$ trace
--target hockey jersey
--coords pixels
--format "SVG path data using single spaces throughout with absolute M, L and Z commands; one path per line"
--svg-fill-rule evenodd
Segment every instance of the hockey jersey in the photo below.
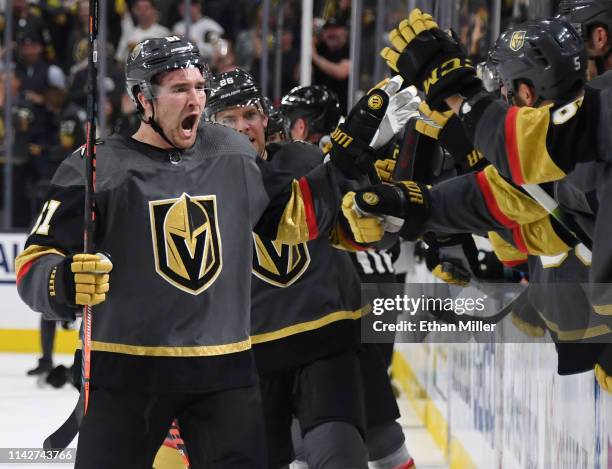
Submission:
M 359 278 L 353 266 L 348 253 L 332 247 L 325 232 L 315 240 L 291 246 L 267 239 L 253 232 L 253 263 L 251 293 L 252 342 L 259 374 L 264 374 L 295 367 L 329 355 L 357 347 L 359 343 L 359 329 L 362 307 Z M 276 170 L 289 173 L 293 178 L 298 179 L 322 163 L 323 156 L 318 147 L 303 142 L 295 142 L 275 148 L 275 152 L 268 150 L 268 165 Z
M 108 253 L 114 264 L 107 301 L 93 308 L 91 385 L 125 389 L 133 386 L 150 391 L 198 391 L 248 385 L 255 382 L 250 335 L 251 264 L 253 252 L 253 233 L 290 244 L 299 244 L 331 230 L 340 202 L 339 175 L 332 165 L 321 165 L 298 180 L 259 162 L 248 140 L 231 129 L 208 123 L 200 127 L 195 145 L 181 152 L 160 149 L 127 137 L 112 137 L 97 146 L 95 250 Z M 81 252 L 84 188 L 82 153 L 77 152 L 64 161 L 54 177 L 49 196 L 16 264 L 18 291 L 26 304 L 50 318 L 71 317 L 76 310 L 57 305 L 47 289 L 51 270 L 69 253 Z
M 608 85 L 612 77 L 609 72 L 591 81 L 585 88 L 584 95 L 567 104 L 559 106 L 545 106 L 537 109 L 510 107 L 498 100 L 483 107 L 476 105 L 464 120 L 469 132 L 473 133 L 475 147 L 482 151 L 487 159 L 493 163 L 502 175 L 509 177 L 517 184 L 538 183 L 562 179 L 575 168 L 577 163 L 599 161 L 604 164 L 602 171 L 604 181 L 598 189 L 600 206 L 605 207 L 612 202 L 612 182 L 610 178 L 610 149 L 612 145 L 612 134 L 609 130 L 612 123 L 612 90 Z M 612 288 L 608 285 L 612 280 L 612 252 L 609 241 L 612 219 L 601 209 L 594 226 L 593 247 L 593 263 L 590 274 L 590 280 L 593 284 L 593 298 L 595 310 L 602 315 L 612 316 Z

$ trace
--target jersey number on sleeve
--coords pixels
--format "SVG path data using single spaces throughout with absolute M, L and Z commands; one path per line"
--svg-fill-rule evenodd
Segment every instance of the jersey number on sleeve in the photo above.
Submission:
M 61 204 L 61 202 L 54 200 L 50 200 L 45 203 L 37 220 L 30 234 L 48 235 L 50 227 L 50 223 L 52 218 L 54 214 Z

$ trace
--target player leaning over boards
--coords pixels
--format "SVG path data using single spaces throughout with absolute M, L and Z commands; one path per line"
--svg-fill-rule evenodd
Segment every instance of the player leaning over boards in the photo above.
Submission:
M 476 148 L 498 169 L 499 173 L 519 185 L 560 180 L 580 162 L 598 160 L 610 165 L 609 149 L 612 145 L 612 135 L 609 131 L 612 118 L 609 113 L 612 108 L 612 88 L 598 89 L 586 86 L 584 94 L 567 104 L 542 106 L 538 108 L 508 106 L 505 102 L 485 92 L 473 66 L 466 57 L 459 43 L 441 30 L 430 16 L 416 9 L 389 34 L 393 47 L 384 49 L 383 55 L 391 66 L 397 69 L 404 78 L 425 92 L 426 99 L 431 108 L 438 111 L 450 108 L 460 117 L 467 133 Z M 594 309 L 600 314 L 612 314 L 612 288 L 602 286 L 612 281 L 612 253 L 609 242 L 611 219 L 599 212 L 595 228 L 593 260 L 590 277 L 593 287 Z M 608 365 L 597 369 L 603 388 L 612 389 L 612 356 L 602 357 Z M 605 207 L 612 198 L 612 184 L 607 180 L 600 188 L 600 204 Z M 519 48 L 522 42 L 521 34 L 516 34 L 515 47 Z
M 131 138 L 114 136 L 97 146 L 97 165 L 95 250 L 110 255 L 83 255 L 81 228 L 83 216 L 83 164 L 79 151 L 65 160 L 56 173 L 44 209 L 16 263 L 19 294 L 31 308 L 55 319 L 73 318 L 79 304 L 94 305 L 90 404 L 81 426 L 76 459 L 76 468 L 122 468 L 149 467 L 174 418 L 178 420 L 194 468 L 267 468 L 261 402 L 249 337 L 250 283 L 252 252 L 252 231 L 287 244 L 306 242 L 334 226 L 341 200 L 338 185 L 343 171 L 360 174 L 358 163 L 368 151 L 355 136 L 348 148 L 333 148 L 332 161 L 296 181 L 259 164 L 250 142 L 228 128 L 199 121 L 206 101 L 207 73 L 196 46 L 180 38 L 148 39 L 136 45 L 126 63 L 127 90 L 141 114 L 142 124 Z M 377 128 L 384 113 L 387 95 L 378 90 L 373 100 L 382 105 L 375 109 L 365 108 L 354 124 Z M 351 137 L 351 126 L 344 127 L 345 134 Z
M 482 221 L 496 231 L 488 235 L 501 260 L 513 264 L 529 261 L 529 300 L 538 312 L 534 315 L 520 315 L 520 319 L 529 321 L 529 325 L 548 325 L 558 351 L 558 370 L 560 374 L 570 374 L 592 370 L 610 341 L 610 320 L 604 316 L 595 314 L 583 285 L 588 282 L 590 252 L 565 233 L 554 219 L 524 191 L 499 175 L 492 165 L 480 172 L 460 177 L 434 187 L 429 192 L 432 210 L 424 225 L 428 229 L 437 225 L 438 229 L 451 232 L 463 222 L 463 229 L 473 229 Z M 517 106 L 544 106 L 571 101 L 585 86 L 587 56 L 584 44 L 570 24 L 558 18 L 531 21 L 511 27 L 500 36 L 489 54 L 485 84 L 488 90 L 500 93 L 508 102 Z M 563 180 L 544 186 L 545 190 L 557 200 L 566 213 L 571 213 L 587 233 L 592 228 L 598 208 L 596 189 L 598 182 L 597 173 L 602 171 L 595 162 L 581 164 Z M 515 47 L 513 40 L 518 33 L 525 38 L 521 48 Z M 430 111 L 429 115 L 442 124 L 441 114 Z M 460 125 L 454 140 L 464 139 Z M 498 231 L 504 225 L 506 230 Z

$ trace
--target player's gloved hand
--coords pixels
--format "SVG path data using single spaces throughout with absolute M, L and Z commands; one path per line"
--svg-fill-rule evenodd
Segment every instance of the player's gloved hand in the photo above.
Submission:
M 427 268 L 431 271 L 433 275 L 446 283 L 463 286 L 469 285 L 472 275 L 469 268 L 468 262 L 463 258 L 457 257 L 464 254 L 461 248 L 464 238 L 471 235 L 459 234 L 450 235 L 432 232 L 428 232 L 423 235 L 423 240 L 427 245 L 424 257 Z
M 419 110 L 422 117 L 417 120 L 415 127 L 418 132 L 431 138 L 438 140 L 442 131 L 453 114 L 453 112 L 449 110 L 449 111 L 440 112 L 432 110 L 426 102 L 422 102 L 419 106 Z
M 386 91 L 390 97 L 390 101 L 384 117 L 370 144 L 372 148 L 379 149 L 386 145 L 392 138 L 402 130 L 410 118 L 418 116 L 418 107 L 422 100 L 417 95 L 418 91 L 413 85 L 399 91 L 404 80 L 398 75 L 390 79 L 385 80 L 387 83 L 382 82 L 377 85 Z
M 383 160 L 377 160 L 374 166 L 379 179 L 383 182 L 387 182 L 388 183 L 392 182 L 392 178 L 395 168 L 396 164 L 396 160 L 388 158 Z
M 346 177 L 356 179 L 369 173 L 374 162 L 378 159 L 374 149 L 369 146 L 383 119 L 389 102 L 389 96 L 383 89 L 373 88 L 367 95 L 361 98 L 349 113 L 345 121 L 339 125 L 331 135 L 332 145 L 330 153 L 330 161 L 341 170 Z
M 475 69 L 461 45 L 456 39 L 440 29 L 431 16 L 415 8 L 406 19 L 390 32 L 389 39 L 392 47 L 386 47 L 381 51 L 381 55 L 392 69 L 396 71 L 408 82 L 413 84 L 425 93 L 427 101 L 434 110 L 448 110 L 444 100 L 448 97 L 459 93 L 468 99 L 483 89 L 481 80 L 477 78 Z
M 417 120 L 415 128 L 418 132 L 438 140 L 441 146 L 450 153 L 461 173 L 476 171 L 481 169 L 489 163 L 487 161 L 479 151 L 474 148 L 473 144 L 469 139 L 466 134 L 460 119 L 452 111 L 440 112 L 432 110 L 424 101 L 419 106 L 419 110 L 425 118 Z
M 52 270 L 49 281 L 49 295 L 58 303 L 66 306 L 73 307 L 80 305 L 94 306 L 103 302 L 110 287 L 109 282 L 109 274 L 112 270 L 113 264 L 105 254 L 98 253 L 96 254 L 76 254 L 66 257 L 57 267 Z
M 471 266 L 476 277 L 483 280 L 500 280 L 506 278 L 504 266 L 500 260 L 497 257 L 493 251 L 488 251 L 479 249 L 477 253 L 476 262 L 474 266 Z
M 413 181 L 403 181 L 393 184 L 380 184 L 371 186 L 356 192 L 354 197 L 355 209 L 363 214 L 379 215 L 394 218 L 385 222 L 393 227 L 397 226 L 395 219 L 405 220 L 399 229 L 399 234 L 406 239 L 414 241 L 424 233 L 424 224 L 430 214 L 429 190 L 424 186 Z
M 612 394 L 612 344 L 607 344 L 598 358 L 595 367 L 595 375 L 602 389 Z
M 359 243 L 364 245 L 377 242 L 381 240 L 384 234 L 384 229 L 380 219 L 375 216 L 369 216 L 359 211 L 354 209 L 355 205 L 355 192 L 349 192 L 344 195 L 341 208 L 342 214 L 349 226 L 353 239 Z
M 471 275 L 469 271 L 462 264 L 460 259 L 447 258 L 440 261 L 440 263 L 436 265 L 432 271 L 433 275 L 446 283 L 461 286 L 466 286 L 470 283 Z

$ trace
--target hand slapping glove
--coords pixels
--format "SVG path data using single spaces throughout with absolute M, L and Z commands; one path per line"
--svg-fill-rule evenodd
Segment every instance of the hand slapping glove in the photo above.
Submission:
M 389 103 L 389 95 L 383 89 L 373 88 L 369 93 L 360 99 L 350 111 L 345 121 L 338 125 L 330 137 L 332 145 L 329 155 L 331 162 L 348 178 L 357 179 L 363 175 L 367 175 L 374 162 L 377 158 L 374 150 L 370 144 L 384 117 Z
M 422 102 L 419 106 L 419 110 L 423 116 L 416 123 L 415 127 L 418 132 L 431 138 L 438 140 L 439 144 L 452 156 L 461 174 L 462 173 L 477 171 L 484 168 L 488 162 L 479 151 L 474 148 L 473 144 L 469 139 L 459 118 L 452 111 L 440 112 L 431 109 L 426 102 Z
M 418 106 L 421 101 L 414 86 L 400 90 L 403 80 L 399 75 L 391 79 L 384 80 L 369 91 L 350 111 L 345 121 L 341 123 L 331 135 L 332 147 L 330 151 L 330 159 L 348 178 L 356 178 L 369 174 L 375 162 L 379 157 L 375 151 L 388 143 L 394 135 L 400 131 L 411 117 L 418 115 Z
M 415 240 L 422 235 L 425 230 L 423 225 L 430 215 L 429 191 L 427 187 L 412 181 L 403 181 L 395 184 L 380 184 L 371 186 L 359 191 L 347 193 L 344 198 L 342 209 L 344 215 L 351 225 L 351 228 L 358 227 L 363 218 L 375 216 L 380 217 L 380 230 L 395 232 L 399 231 L 399 235 L 409 240 Z
M 408 82 L 413 84 L 426 95 L 426 100 L 433 110 L 447 110 L 445 99 L 456 94 L 469 98 L 483 90 L 481 80 L 477 78 L 475 69 L 460 43 L 456 39 L 440 29 L 431 16 L 415 8 L 406 19 L 390 32 L 389 39 L 392 47 L 386 47 L 381 51 L 381 55 L 392 69 L 396 71 Z
M 407 87 L 400 91 L 403 81 L 402 77 L 397 75 L 390 79 L 386 79 L 375 87 L 382 87 L 390 96 L 390 101 L 384 117 L 372 140 L 370 146 L 376 150 L 381 148 L 387 144 L 392 138 L 402 130 L 410 119 L 419 116 L 418 108 L 421 103 L 421 99 L 417 96 L 418 92 L 414 86 Z

